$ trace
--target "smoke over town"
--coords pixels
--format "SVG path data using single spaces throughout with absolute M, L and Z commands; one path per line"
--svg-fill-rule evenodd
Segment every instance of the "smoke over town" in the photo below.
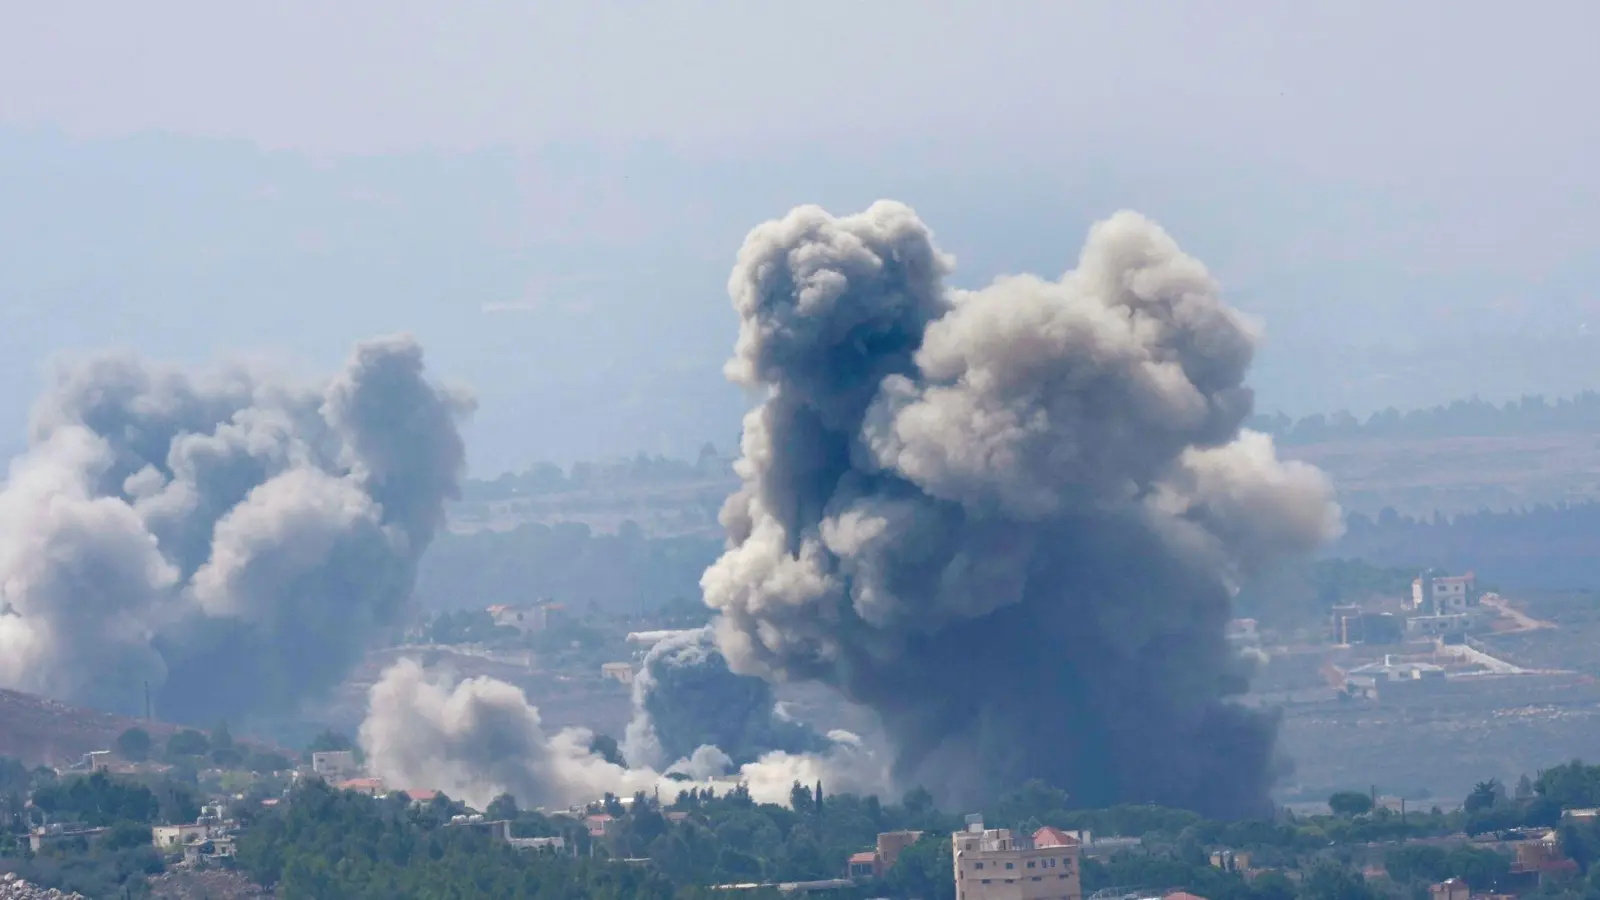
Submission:
M 465 459 L 456 421 L 472 409 L 470 399 L 425 380 L 421 347 L 408 337 L 394 336 L 359 343 L 342 371 L 321 385 L 298 385 L 237 369 L 197 377 L 130 358 L 108 356 L 65 368 L 34 410 L 28 450 L 12 462 L 0 502 L 0 685 L 126 713 L 143 709 L 143 682 L 151 684 L 157 714 L 170 720 L 197 722 L 292 710 L 309 695 L 341 680 L 378 628 L 394 622 L 410 593 L 417 561 L 443 520 L 445 500 L 455 494 Z
M 522 806 L 559 805 L 592 801 L 608 791 L 622 795 L 653 788 L 658 780 L 654 772 L 627 769 L 608 762 L 589 750 L 590 732 L 572 728 L 546 736 L 538 713 L 518 687 L 485 676 L 456 682 L 444 673 L 427 671 L 414 660 L 404 659 L 388 669 L 370 691 L 370 712 L 360 728 L 360 740 L 372 770 L 391 784 L 403 787 L 429 787 L 484 810 L 494 797 L 509 792 Z
M 458 680 L 444 669 L 427 669 L 407 658 L 386 670 L 370 692 L 368 714 L 359 731 L 370 769 L 392 787 L 437 789 L 481 809 L 503 792 L 524 806 L 562 806 L 593 801 L 607 791 L 622 796 L 656 789 L 669 798 L 690 785 L 727 787 L 742 782 L 758 802 L 788 803 L 793 784 L 823 781 L 839 790 L 880 791 L 887 785 L 887 768 L 849 732 L 833 732 L 825 737 L 779 714 L 765 681 L 731 674 L 703 632 L 667 637 L 648 654 L 643 678 L 667 677 L 634 694 L 634 718 L 629 730 L 626 766 L 612 764 L 591 749 L 592 732 L 578 727 L 546 733 L 537 708 L 512 684 L 486 677 Z M 716 721 L 718 709 L 726 712 L 728 721 Z M 713 742 L 720 740 L 734 749 L 730 752 Z
M 1258 338 L 1254 325 L 1224 303 L 1210 274 L 1155 224 L 1122 212 L 1092 228 L 1075 269 L 1055 281 L 1022 274 L 967 292 L 945 284 L 954 264 L 911 208 L 883 201 L 858 215 L 839 218 L 806 206 L 749 233 L 729 284 L 742 325 L 728 377 L 765 398 L 745 419 L 740 472 L 744 484 L 722 510 L 729 548 L 702 578 L 705 601 L 719 613 L 717 640 L 734 672 L 772 679 L 817 679 L 876 709 L 895 748 L 897 776 L 938 789 L 961 784 L 982 796 L 1035 777 L 1066 787 L 1080 803 L 1153 801 L 1225 816 L 1261 809 L 1282 764 L 1274 752 L 1276 720 L 1229 701 L 1247 688 L 1248 667 L 1224 641 L 1232 583 L 1258 566 L 1313 550 L 1339 528 L 1330 486 L 1317 469 L 1278 461 L 1269 437 L 1240 431 L 1253 399 L 1244 381 Z
M 689 758 L 707 744 L 722 754 L 724 772 L 754 761 L 772 750 L 801 753 L 825 750 L 827 741 L 812 729 L 785 716 L 777 705 L 770 684 L 761 679 L 733 674 L 716 645 L 710 628 L 684 632 L 661 640 L 648 652 L 633 685 L 634 716 L 627 729 L 624 749 L 630 765 L 662 767 Z

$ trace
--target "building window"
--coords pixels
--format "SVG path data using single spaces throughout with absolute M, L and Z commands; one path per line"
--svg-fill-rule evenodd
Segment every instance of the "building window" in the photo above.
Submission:
M 1010 862 L 1005 863 L 1005 867 L 1008 871 L 1014 869 L 1014 864 Z
M 1041 881 L 1041 876 L 1033 876 L 1031 881 L 1037 882 Z
M 1032 869 L 1036 867 L 1035 861 L 1028 861 L 1026 868 Z
M 985 885 L 989 884 L 991 883 L 990 879 L 982 879 L 981 883 Z
M 979 862 L 975 864 L 975 868 L 980 870 L 984 869 L 984 863 Z

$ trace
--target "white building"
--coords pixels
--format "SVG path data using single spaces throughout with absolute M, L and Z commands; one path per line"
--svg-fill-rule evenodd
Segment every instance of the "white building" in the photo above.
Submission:
M 1440 576 L 1431 571 L 1424 573 L 1413 581 L 1410 608 L 1427 616 L 1464 615 L 1477 600 L 1475 576 L 1471 571 L 1461 576 Z
M 952 834 L 953 865 L 957 900 L 1082 900 L 1079 859 L 1081 843 L 1070 835 L 1050 827 L 1041 828 L 1031 836 L 1014 836 L 1009 829 L 985 829 L 980 816 L 968 816 L 966 830 Z
M 635 671 L 632 664 L 627 662 L 609 662 L 601 665 L 601 677 L 615 680 L 623 684 L 631 684 L 635 678 Z
M 187 844 L 204 840 L 210 834 L 210 826 L 205 824 L 181 824 L 177 825 L 157 825 L 152 827 L 152 842 L 157 849 L 173 849 Z
M 312 772 L 330 783 L 334 783 L 356 777 L 360 774 L 360 768 L 355 757 L 354 751 L 348 750 L 338 751 L 318 751 L 312 753 Z
M 489 606 L 487 610 L 496 626 L 514 629 L 524 634 L 530 634 L 548 629 L 560 623 L 565 615 L 565 606 L 549 601 L 541 601 L 531 606 L 519 606 L 503 605 Z

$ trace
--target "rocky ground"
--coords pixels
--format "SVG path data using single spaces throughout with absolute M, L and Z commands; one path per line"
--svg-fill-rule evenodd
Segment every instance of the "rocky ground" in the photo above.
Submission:
M 76 892 L 66 893 L 54 888 L 44 888 L 30 883 L 20 878 L 14 873 L 0 874 L 0 900 L 88 900 Z
M 175 869 L 151 878 L 149 882 L 154 900 L 267 900 L 273 896 L 272 892 L 252 882 L 242 874 L 233 870 L 211 869 L 203 870 Z

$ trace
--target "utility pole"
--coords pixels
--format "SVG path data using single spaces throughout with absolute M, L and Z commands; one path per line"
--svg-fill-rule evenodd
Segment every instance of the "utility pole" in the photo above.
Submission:
M 149 683 L 147 679 L 143 683 L 145 717 L 147 723 L 153 721 Z

